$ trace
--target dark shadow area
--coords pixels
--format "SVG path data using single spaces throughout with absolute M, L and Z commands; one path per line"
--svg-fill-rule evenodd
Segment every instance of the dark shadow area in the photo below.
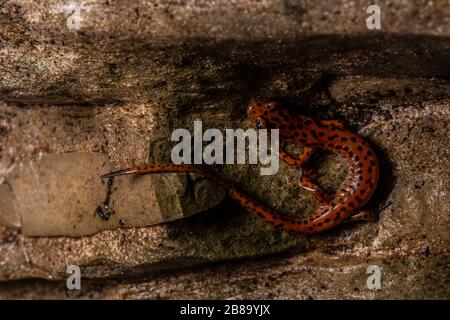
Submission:
M 22 89 L 19 96 L 16 89 L 9 88 L 0 93 L 0 99 L 12 102 L 65 104 L 69 103 L 100 103 L 136 100 L 147 100 L 184 113 L 190 110 L 201 110 L 205 104 L 224 102 L 231 107 L 238 106 L 256 96 L 267 96 L 278 97 L 308 105 L 317 91 L 326 91 L 335 78 L 347 76 L 373 76 L 383 78 L 432 78 L 446 81 L 450 80 L 450 37 L 419 35 L 401 35 L 377 33 L 345 36 L 329 35 L 318 35 L 303 38 L 259 41 L 241 41 L 233 40 L 221 41 L 193 38 L 183 42 L 169 39 L 163 43 L 153 43 L 144 38 L 127 39 L 116 42 L 106 34 L 76 35 L 62 46 L 69 46 L 76 42 L 80 58 L 73 64 L 81 67 L 70 74 L 60 75 L 55 83 L 36 83 L 42 92 L 49 92 L 36 97 Z M 135 88 L 126 88 L 121 85 L 121 79 L 140 79 Z M 287 86 L 281 89 L 272 82 L 281 77 Z M 88 88 L 91 80 L 99 90 L 93 94 Z M 23 68 L 15 74 L 23 73 L 24 79 L 31 71 Z M 94 44 L 98 52 L 95 56 L 91 54 Z M 112 64 L 115 72 L 110 72 Z
M 370 142 L 372 146 L 373 146 L 378 159 L 380 168 L 379 173 L 379 180 L 375 192 L 369 201 L 365 206 L 366 209 L 374 211 L 378 215 L 379 211 L 383 210 L 390 205 L 387 200 L 394 187 L 396 182 L 396 178 L 394 174 L 394 167 L 392 162 L 382 150 L 371 141 Z

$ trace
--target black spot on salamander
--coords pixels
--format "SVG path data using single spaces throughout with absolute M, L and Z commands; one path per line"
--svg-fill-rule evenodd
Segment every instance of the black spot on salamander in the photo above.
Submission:
M 317 132 L 315 130 L 311 130 L 310 132 L 313 137 L 316 138 L 317 138 Z
M 356 142 L 358 140 L 354 137 L 352 137 L 351 140 L 352 142 Z
M 330 141 L 336 140 L 335 139 L 339 136 L 337 134 L 332 136 L 331 136 L 327 139 Z
M 340 141 L 341 139 L 341 142 L 346 142 L 348 139 L 345 137 L 341 137 Z
M 304 121 L 304 123 L 307 127 L 308 126 L 312 124 L 312 121 L 308 119 Z
M 357 148 L 357 150 L 361 152 L 362 150 L 363 152 L 363 147 L 360 145 L 358 145 Z
M 338 221 L 340 218 L 340 212 L 337 212 L 335 216 L 335 217 L 334 221 Z
M 279 111 L 279 115 L 284 121 L 289 122 L 289 120 L 285 113 L 283 111 Z
M 308 136 L 306 132 L 303 132 L 302 135 L 304 138 L 308 138 L 306 137 Z

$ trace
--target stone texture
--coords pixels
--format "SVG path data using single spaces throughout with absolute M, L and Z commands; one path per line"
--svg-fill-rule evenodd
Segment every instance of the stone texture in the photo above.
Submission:
M 368 32 L 364 25 L 366 3 L 349 1 L 315 2 L 311 1 L 209 2 L 146 2 L 134 8 L 122 2 L 87 1 L 80 30 L 67 30 L 65 13 L 58 13 L 68 4 L 62 1 L 40 2 L 6 1 L 0 10 L 0 97 L 4 102 L 0 116 L 0 179 L 10 179 L 14 172 L 42 154 L 101 153 L 108 157 L 111 167 L 119 168 L 148 161 L 155 162 L 167 161 L 170 133 L 174 128 L 192 128 L 193 119 L 202 119 L 206 127 L 246 127 L 245 108 L 248 99 L 259 95 L 280 98 L 300 112 L 320 118 L 342 118 L 349 127 L 366 137 L 376 148 L 382 163 L 380 187 L 369 205 L 378 216 L 374 222 L 345 225 L 323 234 L 312 236 L 293 235 L 272 229 L 228 200 L 210 210 L 166 224 L 149 227 L 106 230 L 84 237 L 27 237 L 17 230 L 17 217 L 5 205 L 0 237 L 0 297 L 128 298 L 448 298 L 450 285 L 449 238 L 449 185 L 450 60 L 449 7 L 448 1 L 382 2 L 382 31 Z M 240 188 L 269 205 L 290 214 L 305 214 L 317 206 L 311 197 L 298 189 L 296 171 L 283 165 L 275 177 L 260 177 L 256 166 L 226 166 L 213 168 Z M 346 164 L 339 156 L 319 154 L 314 165 L 319 174 L 319 182 L 332 193 L 346 175 Z M 80 264 L 84 278 L 81 292 L 67 292 L 63 286 L 68 264 Z M 382 267 L 382 290 L 372 291 L 366 288 L 366 267 L 374 264 Z M 164 178 L 155 175 L 152 179 L 157 186 Z M 25 278 L 41 278 L 55 281 L 32 280 L 16 281 Z M 156 194 L 167 196 L 161 187 Z
M 92 234 L 102 230 L 121 227 L 142 227 L 175 220 L 215 207 L 224 198 L 224 191 L 207 180 L 193 180 L 188 176 L 165 175 L 155 183 L 151 176 L 141 177 L 125 177 L 113 183 L 111 193 L 107 197 L 107 181 L 102 181 L 98 174 L 111 171 L 107 155 L 100 153 L 81 153 L 73 152 L 60 154 L 44 154 L 39 159 L 33 160 L 11 173 L 0 189 L 0 197 L 5 205 L 0 208 L 0 219 L 4 221 L 3 225 L 19 228 L 24 236 L 80 236 Z M 96 210 L 98 206 L 109 215 L 101 217 Z M 110 201 L 106 202 L 107 208 L 103 207 L 104 201 L 109 196 Z M 192 187 L 188 189 L 187 180 L 191 180 Z M 114 212 L 110 212 L 108 208 L 113 208 Z

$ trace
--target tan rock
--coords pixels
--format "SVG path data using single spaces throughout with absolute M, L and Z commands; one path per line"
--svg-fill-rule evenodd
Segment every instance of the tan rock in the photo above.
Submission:
M 22 234 L 26 236 L 80 236 L 92 234 L 102 230 L 122 227 L 142 227 L 176 220 L 208 209 L 218 204 L 223 198 L 224 192 L 210 182 L 197 180 L 193 190 L 187 190 L 182 181 L 190 178 L 183 175 L 165 174 L 166 178 L 156 188 L 151 176 L 124 176 L 114 183 L 109 206 L 116 212 L 107 219 L 101 219 L 95 209 L 103 204 L 107 190 L 107 183 L 98 177 L 112 170 L 107 155 L 99 153 L 66 153 L 64 154 L 45 154 L 37 160 L 31 161 L 11 173 L 0 189 L 0 197 L 3 204 L 0 208 L 0 220 L 4 226 L 21 227 Z M 210 195 L 205 203 L 198 203 L 194 199 L 205 199 L 199 191 Z M 158 202 L 164 195 L 157 196 L 157 193 L 166 194 L 166 199 L 171 205 Z M 201 189 L 198 184 L 206 185 Z

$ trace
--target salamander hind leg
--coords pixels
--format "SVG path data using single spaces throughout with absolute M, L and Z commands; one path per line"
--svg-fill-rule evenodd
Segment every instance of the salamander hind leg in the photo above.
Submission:
M 348 223 L 360 221 L 373 221 L 375 220 L 374 216 L 372 212 L 367 210 L 362 210 L 364 211 L 360 211 L 350 216 L 347 220 L 343 221 L 344 223 Z
M 305 173 L 306 170 L 301 167 L 308 161 L 313 149 L 308 147 L 304 147 L 303 151 L 297 159 L 288 154 L 284 149 L 284 145 L 280 151 L 280 159 L 284 161 L 288 165 L 296 167 L 299 171 L 299 183 L 302 188 L 312 194 L 320 204 L 324 205 L 329 203 L 330 199 L 326 195 L 324 191 L 317 185 L 312 182 L 311 175 L 310 173 Z
M 322 188 L 314 183 L 308 175 L 303 172 L 305 170 L 300 170 L 299 181 L 299 185 L 305 190 L 312 194 L 318 202 L 322 205 L 326 205 L 330 203 L 330 198 L 328 198 L 326 194 Z

